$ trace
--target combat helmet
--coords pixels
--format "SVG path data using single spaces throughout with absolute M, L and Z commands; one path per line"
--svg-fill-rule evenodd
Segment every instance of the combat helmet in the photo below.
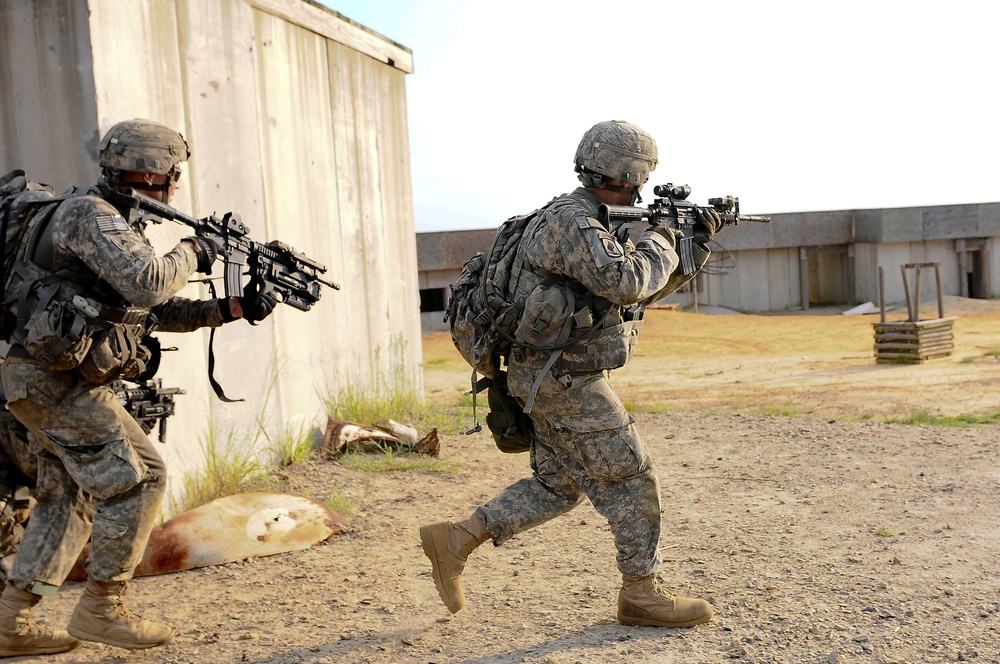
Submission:
M 164 125 L 150 120 L 134 119 L 120 122 L 111 127 L 102 139 L 99 149 L 99 164 L 106 178 L 113 178 L 123 171 L 163 174 L 171 173 L 179 163 L 186 161 L 190 155 L 190 149 L 183 136 L 178 132 Z
M 628 122 L 614 120 L 597 123 L 585 133 L 577 149 L 575 157 L 575 169 L 585 186 L 617 189 L 606 184 L 603 179 L 610 178 L 624 182 L 637 190 L 647 181 L 650 173 L 657 165 L 658 155 L 655 141 L 647 132 Z

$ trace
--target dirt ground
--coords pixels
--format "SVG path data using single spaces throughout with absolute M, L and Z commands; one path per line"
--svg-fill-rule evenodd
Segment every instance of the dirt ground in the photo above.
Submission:
M 649 662 L 696 664 L 724 662 L 845 663 L 1000 662 L 1000 424 L 968 428 L 884 423 L 920 411 L 941 415 L 1000 413 L 999 303 L 948 298 L 945 315 L 956 316 L 953 356 L 919 365 L 878 365 L 872 358 L 874 316 L 842 316 L 828 309 L 781 316 L 705 315 L 661 310 L 649 312 L 635 361 L 613 378 L 623 399 L 633 408 L 660 475 L 663 499 L 662 583 L 676 592 L 708 598 L 717 614 L 707 625 L 685 630 L 626 627 L 614 622 L 618 577 L 609 527 L 588 504 L 520 536 L 502 547 L 483 546 L 472 555 L 465 576 L 467 608 L 451 616 L 439 601 L 417 535 L 419 524 L 461 517 L 528 472 L 526 456 L 500 454 L 485 433 L 442 435 L 442 456 L 458 464 L 455 473 L 411 472 L 370 475 L 321 459 L 289 469 L 290 490 L 320 497 L 335 486 L 359 505 L 347 532 L 309 550 L 134 581 L 130 600 L 143 614 L 175 625 L 179 635 L 165 647 L 137 653 L 88 644 L 70 653 L 39 659 L 50 662 L 459 663 L 467 664 Z M 427 399 L 446 404 L 460 400 L 468 374 L 443 333 L 424 337 Z M 70 585 L 37 611 L 49 624 L 64 625 L 82 588 Z

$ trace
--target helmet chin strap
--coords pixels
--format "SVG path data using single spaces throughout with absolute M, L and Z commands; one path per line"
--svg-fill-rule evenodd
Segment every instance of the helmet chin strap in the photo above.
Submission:
M 102 177 L 107 184 L 112 187 L 117 187 L 121 186 L 136 189 L 140 189 L 144 191 L 161 192 L 167 191 L 172 184 L 169 178 L 166 183 L 158 184 L 154 184 L 143 181 L 128 181 L 122 179 L 123 170 L 115 169 L 104 169 L 102 173 Z
M 642 201 L 638 187 L 625 187 L 607 184 L 602 184 L 603 188 L 616 193 L 629 194 L 631 198 L 629 205 L 634 205 L 638 202 Z
M 584 185 L 590 187 L 602 188 L 616 193 L 629 194 L 631 197 L 629 205 L 633 205 L 643 202 L 639 193 L 639 187 L 612 185 L 606 182 L 603 175 L 578 165 L 577 170 Z

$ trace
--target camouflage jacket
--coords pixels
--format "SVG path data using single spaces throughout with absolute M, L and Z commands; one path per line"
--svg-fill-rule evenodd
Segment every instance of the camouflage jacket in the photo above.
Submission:
M 124 217 L 120 211 L 98 195 L 98 190 L 92 188 L 61 203 L 49 223 L 51 242 L 51 271 L 67 274 L 66 290 L 72 294 L 81 294 L 93 297 L 96 291 L 102 303 L 111 306 L 131 306 L 149 308 L 158 320 L 158 329 L 170 332 L 187 332 L 206 326 L 220 326 L 222 322 L 217 300 L 199 301 L 175 296 L 187 283 L 197 266 L 197 255 L 189 243 L 181 243 L 162 256 L 157 256 L 140 229 Z
M 550 345 L 577 338 L 611 309 L 600 328 L 579 342 L 564 349 L 558 365 L 569 371 L 590 371 L 616 368 L 624 365 L 631 355 L 641 323 L 641 306 L 656 301 L 677 288 L 671 279 L 679 262 L 677 255 L 669 241 L 657 233 L 647 230 L 635 244 L 618 238 L 597 219 L 600 199 L 583 187 L 553 200 L 526 229 L 519 248 L 520 270 L 511 280 L 510 292 L 516 301 L 526 303 L 517 334 L 517 339 L 536 345 Z M 513 361 L 543 363 L 550 353 L 539 351 L 514 352 Z

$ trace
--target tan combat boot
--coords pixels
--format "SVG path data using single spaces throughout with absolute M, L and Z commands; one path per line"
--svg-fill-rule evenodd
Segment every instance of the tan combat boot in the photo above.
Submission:
M 41 600 L 41 596 L 7 585 L 0 596 L 0 657 L 53 654 L 65 652 L 76 647 L 81 643 L 63 630 L 51 630 L 38 627 L 31 619 L 30 614 L 31 608 Z
M 689 627 L 708 622 L 713 616 L 712 606 L 705 600 L 676 596 L 660 589 L 655 576 L 636 577 L 623 575 L 623 586 L 620 591 L 618 602 L 618 621 L 625 625 L 658 626 L 673 628 Z
M 421 527 L 420 534 L 424 552 L 431 562 L 434 581 L 440 596 L 450 612 L 456 613 L 464 607 L 465 602 L 461 582 L 461 577 L 468 555 L 482 543 L 492 538 L 492 534 L 486 530 L 485 525 L 479 517 L 475 515 L 460 523 L 443 522 Z
M 99 642 L 126 649 L 145 649 L 165 644 L 172 639 L 174 632 L 169 626 L 143 619 L 124 605 L 122 597 L 127 588 L 127 582 L 107 582 L 88 579 L 82 596 L 72 615 L 68 628 L 69 633 L 79 639 Z

